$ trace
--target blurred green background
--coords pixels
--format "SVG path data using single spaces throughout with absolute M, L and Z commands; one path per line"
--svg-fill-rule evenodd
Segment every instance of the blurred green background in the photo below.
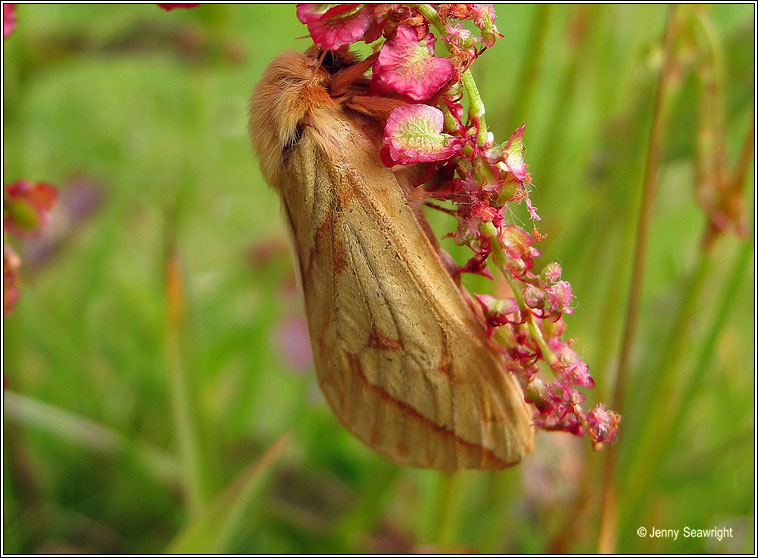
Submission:
M 320 396 L 309 359 L 278 200 L 263 182 L 246 136 L 247 105 L 253 86 L 274 55 L 311 44 L 291 5 L 211 5 L 168 12 L 146 5 L 19 5 L 17 31 L 4 42 L 4 183 L 23 178 L 48 181 L 60 188 L 61 200 L 43 237 L 18 246 L 24 283 L 19 304 L 4 324 L 3 552 L 151 553 L 172 550 L 263 553 L 352 552 L 594 552 L 598 545 L 604 453 L 592 452 L 586 440 L 559 433 L 539 433 L 535 450 L 520 466 L 503 472 L 445 474 L 395 467 L 362 446 L 339 425 Z M 728 168 L 733 168 L 750 128 L 755 91 L 753 5 L 701 7 L 699 32 L 680 25 L 666 109 L 639 317 L 617 451 L 617 550 L 621 552 L 754 553 L 754 270 L 752 241 L 723 234 L 708 251 L 700 243 L 707 219 L 694 197 L 701 66 L 712 51 L 724 70 L 718 82 Z M 579 299 L 567 329 L 598 383 L 589 400 L 609 402 L 626 310 L 636 225 L 667 11 L 666 6 L 498 6 L 497 24 L 504 37 L 473 66 L 496 139 L 505 140 L 522 122 L 542 234 L 543 263 L 558 260 Z M 637 527 L 669 529 L 731 527 L 731 537 L 676 539 L 638 537 Z M 754 163 L 751 158 L 745 182 L 747 217 L 752 228 Z M 453 225 L 436 214 L 433 223 L 443 233 Z M 468 286 L 482 293 L 493 286 L 473 280 Z M 466 254 L 447 245 L 461 263 Z

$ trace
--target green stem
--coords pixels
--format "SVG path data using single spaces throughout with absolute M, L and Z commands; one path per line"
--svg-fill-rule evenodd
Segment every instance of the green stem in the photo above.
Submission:
M 474 79 L 469 68 L 462 74 L 462 81 L 470 102 L 469 107 L 469 117 L 472 122 L 479 120 L 479 132 L 477 136 L 477 142 L 480 146 L 484 146 L 487 142 L 488 138 L 488 132 L 485 120 L 485 108 Z M 432 5 L 428 4 L 420 4 L 416 6 L 419 12 L 437 29 L 440 34 L 446 34 L 446 28 L 444 23 Z M 447 49 L 450 51 L 449 44 Z
M 169 391 L 173 414 L 174 425 L 178 438 L 179 451 L 183 470 L 184 490 L 188 512 L 192 516 L 199 514 L 210 497 L 205 464 L 202 454 L 198 421 L 194 396 L 184 354 L 185 349 L 184 336 L 184 303 L 180 263 L 172 230 L 169 230 L 164 263 L 166 307 L 165 354 Z
M 541 4 L 536 7 L 529 36 L 526 42 L 530 47 L 529 55 L 523 57 L 518 76 L 514 83 L 519 85 L 513 90 L 509 113 L 503 127 L 507 130 L 516 128 L 525 122 L 531 108 L 532 103 L 536 96 L 535 91 L 542 63 L 544 58 L 543 53 L 548 35 L 545 31 L 548 27 L 554 7 L 549 4 Z
M 488 132 L 485 117 L 485 108 L 477 87 L 470 69 L 468 69 L 463 74 L 462 78 L 465 89 L 469 97 L 469 117 L 472 122 L 478 120 L 479 124 L 479 131 L 477 137 L 477 142 L 480 146 L 484 146 L 488 140 Z
M 670 440 L 672 412 L 677 402 L 676 392 L 677 380 L 682 360 L 686 355 L 687 343 L 694 317 L 702 305 L 703 290 L 710 271 L 713 267 L 714 249 L 700 250 L 695 267 L 680 299 L 680 305 L 673 323 L 670 336 L 665 344 L 662 362 L 652 368 L 657 372 L 649 391 L 660 404 L 651 406 L 648 413 L 643 416 L 636 430 L 634 458 L 625 467 L 627 477 L 633 484 L 630 490 L 623 491 L 632 498 L 645 496 L 646 491 L 641 488 L 647 486 L 658 462 L 658 457 Z
M 677 397 L 674 382 L 681 370 L 689 327 L 696 312 L 700 307 L 706 279 L 719 253 L 712 245 L 701 252 L 689 285 L 682 298 L 680 310 L 675 323 L 664 361 L 657 369 L 662 377 L 658 386 L 652 389 L 657 399 L 665 404 L 651 406 L 651 412 L 638 430 L 641 434 L 635 450 L 635 459 L 627 469 L 627 477 L 633 484 L 623 491 L 630 496 L 623 526 L 623 532 L 630 528 L 652 493 L 648 488 L 653 486 L 655 472 L 676 445 L 673 439 L 682 432 L 682 425 L 697 390 L 701 386 L 721 332 L 734 305 L 734 294 L 738 289 L 752 251 L 752 243 L 744 242 L 722 292 L 722 296 L 696 360 L 696 366 L 690 377 L 682 380 L 683 394 Z M 710 231 L 707 224 L 704 236 Z
M 695 359 L 695 368 L 690 377 L 682 379 L 682 365 L 685 355 L 687 336 L 702 299 L 706 280 L 711 270 L 722 257 L 715 243 L 722 234 L 709 220 L 703 229 L 701 247 L 693 275 L 682 297 L 680 310 L 674 324 L 663 362 L 656 368 L 660 371 L 650 392 L 666 404 L 654 406 L 639 429 L 641 440 L 637 443 L 636 458 L 627 469 L 632 485 L 624 492 L 638 496 L 631 509 L 627 510 L 626 521 L 627 529 L 645 504 L 651 491 L 642 488 L 651 486 L 654 474 L 675 446 L 675 439 L 680 433 L 686 415 L 698 389 L 702 384 L 718 338 L 734 305 L 734 294 L 738 289 L 753 248 L 751 243 L 744 242 L 734 263 L 728 280 L 722 289 L 722 297 L 700 349 L 700 353 Z M 736 192 L 741 192 L 745 182 L 744 161 L 742 155 L 737 163 L 731 183 Z M 682 395 L 676 396 L 675 381 L 679 376 Z M 752 147 L 752 128 L 745 141 Z
M 443 552 L 454 552 L 458 536 L 458 531 L 457 527 L 460 523 L 460 504 L 462 488 L 462 480 L 460 471 L 459 472 L 445 473 L 442 481 L 441 510 L 441 515 L 436 539 L 440 547 Z
M 557 358 L 548 345 L 537 323 L 534 315 L 528 307 L 524 299 L 520 288 L 515 279 L 508 271 L 506 266 L 507 256 L 502 245 L 496 235 L 488 235 L 491 242 L 494 262 L 501 273 L 509 285 L 522 315 L 526 317 L 526 323 L 531 337 L 537 344 L 546 362 L 552 367 L 557 362 Z
M 427 20 L 434 25 L 441 34 L 446 34 L 446 28 L 444 23 L 434 8 L 431 4 L 420 4 L 416 6 L 418 10 Z
M 661 143 L 664 129 L 664 111 L 666 94 L 671 76 L 672 47 L 675 28 L 674 6 L 670 6 L 667 13 L 666 28 L 663 43 L 663 60 L 657 83 L 652 125 L 648 142 L 648 151 L 637 225 L 636 241 L 630 282 L 625 325 L 622 338 L 618 369 L 612 399 L 612 409 L 622 413 L 630 364 L 631 350 L 636 333 L 644 274 L 644 266 L 655 185 L 655 180 L 658 169 Z M 615 472 L 618 459 L 618 447 L 610 447 L 606 454 L 603 478 L 601 520 L 598 547 L 600 553 L 611 553 L 615 551 L 617 534 L 616 530 L 617 508 Z
M 576 33 L 576 28 L 592 29 L 598 17 L 600 6 L 581 5 L 576 11 L 569 24 L 570 33 L 566 41 L 566 47 L 570 62 L 562 78 L 559 95 L 548 120 L 557 128 L 564 126 L 572 107 L 581 78 L 587 76 L 584 72 L 590 52 L 587 46 L 591 38 L 590 32 Z M 563 181 L 557 177 L 565 179 L 566 167 L 556 161 L 564 161 L 567 143 L 577 140 L 566 134 L 552 133 L 547 135 L 544 147 L 540 150 L 540 159 L 535 162 L 535 168 L 539 169 L 540 191 L 543 199 L 557 195 L 561 190 L 555 186 Z M 566 214 L 573 214 L 573 211 L 566 207 Z M 569 204 L 571 200 L 561 201 L 562 205 Z M 522 95 L 530 94 L 527 90 Z M 541 35 L 547 35 L 541 30 Z
M 672 418 L 669 429 L 677 435 L 681 435 L 684 431 L 682 427 L 698 389 L 702 386 L 704 378 L 709 369 L 710 363 L 715 351 L 717 341 L 726 324 L 727 319 L 734 308 L 734 293 L 738 291 L 741 283 L 745 278 L 747 269 L 753 249 L 753 244 L 749 242 L 743 242 L 737 257 L 733 264 L 731 272 L 722 291 L 722 295 L 713 319 L 707 332 L 703 337 L 704 341 L 700 346 L 700 350 L 695 359 L 695 368 L 679 401 L 672 413 Z M 675 444 L 669 444 L 664 450 L 664 457 L 671 452 Z

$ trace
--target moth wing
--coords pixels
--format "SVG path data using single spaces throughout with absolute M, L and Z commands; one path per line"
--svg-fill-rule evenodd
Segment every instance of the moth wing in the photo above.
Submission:
M 317 374 L 322 391 L 341 423 L 369 446 L 401 464 L 448 470 L 461 468 L 498 469 L 517 463 L 532 447 L 531 416 L 517 382 L 504 368 L 501 354 L 491 344 L 413 214 L 394 175 L 382 165 L 365 136 L 346 120 L 341 120 L 338 147 L 327 144 L 316 132 L 305 133 L 288 166 L 298 190 L 281 189 L 296 241 Z

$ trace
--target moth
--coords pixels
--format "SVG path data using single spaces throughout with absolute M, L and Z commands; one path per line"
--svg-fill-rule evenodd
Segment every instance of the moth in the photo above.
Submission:
M 370 95 L 365 74 L 372 60 L 357 63 L 351 55 L 313 49 L 303 54 L 291 51 L 278 56 L 265 71 L 251 98 L 249 126 L 251 141 L 267 183 L 279 194 L 292 239 L 320 388 L 340 423 L 361 441 L 398 464 L 439 470 L 472 469 L 500 469 L 516 464 L 533 448 L 532 417 L 517 381 L 505 370 L 503 356 L 488 338 L 467 293 L 459 288 L 445 265 L 422 212 L 407 169 L 395 173 L 382 163 L 379 156 L 384 120 L 398 101 Z

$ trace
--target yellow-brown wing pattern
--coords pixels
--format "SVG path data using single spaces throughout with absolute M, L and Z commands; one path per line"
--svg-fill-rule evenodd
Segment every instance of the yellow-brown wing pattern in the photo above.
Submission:
M 286 166 L 279 188 L 294 235 L 318 377 L 322 391 L 341 423 L 366 444 L 400 464 L 448 470 L 461 468 L 498 469 L 516 463 L 531 450 L 533 434 L 530 414 L 516 380 L 504 370 L 501 354 L 487 342 L 485 333 L 442 264 L 409 207 L 393 174 L 381 164 L 370 141 L 346 118 L 329 120 L 329 127 L 306 127 Z

